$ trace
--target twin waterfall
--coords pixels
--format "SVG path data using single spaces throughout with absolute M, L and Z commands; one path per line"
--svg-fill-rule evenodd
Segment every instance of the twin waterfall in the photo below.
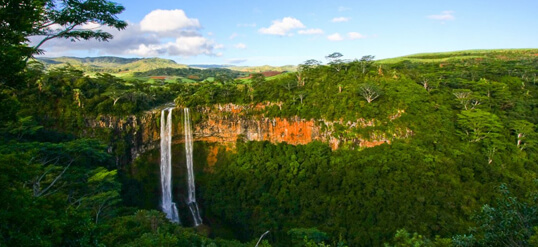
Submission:
M 185 143 L 186 159 L 186 163 L 188 174 L 188 195 L 187 204 L 193 217 L 194 225 L 197 226 L 201 224 L 202 220 L 200 216 L 198 206 L 196 201 L 195 192 L 195 180 L 194 182 L 195 177 L 193 171 L 193 161 L 192 157 L 193 151 L 193 144 L 192 137 L 190 116 L 188 108 L 184 108 L 184 129 Z
M 169 220 L 175 223 L 181 223 L 175 203 L 172 200 L 172 166 L 171 162 L 172 122 L 172 112 L 173 108 L 168 108 L 161 111 L 161 131 L 160 135 L 161 141 L 161 150 L 160 148 L 161 160 L 160 165 L 161 177 L 162 199 L 161 204 L 162 210 L 166 215 Z M 193 152 L 193 147 L 191 126 L 189 108 L 184 108 L 184 125 L 185 145 L 188 188 L 188 192 L 187 204 L 193 218 L 193 222 L 195 227 L 200 225 L 202 223 L 195 195 L 195 185 L 193 167 L 193 160 L 192 156 Z M 165 115 L 167 111 L 169 115 Z
M 169 220 L 175 223 L 181 223 L 179 217 L 176 205 L 172 200 L 172 187 L 171 182 L 172 176 L 171 153 L 172 127 L 172 112 L 173 108 L 168 108 L 161 111 L 160 142 L 161 146 L 160 151 L 161 159 L 160 164 L 161 182 L 162 196 L 162 200 L 161 204 L 162 210 L 166 215 Z M 168 112 L 168 116 L 166 118 L 166 112 Z

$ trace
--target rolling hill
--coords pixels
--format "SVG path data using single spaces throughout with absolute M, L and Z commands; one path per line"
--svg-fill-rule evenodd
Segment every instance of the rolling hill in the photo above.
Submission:
M 36 60 L 43 62 L 47 68 L 52 68 L 64 66 L 68 64 L 74 67 L 89 73 L 114 73 L 112 74 L 135 72 L 142 72 L 162 68 L 187 68 L 186 65 L 176 63 L 175 61 L 167 59 L 155 58 L 123 58 L 106 56 L 108 57 L 88 57 L 84 58 L 72 57 L 44 58 L 39 58 Z
M 482 58 L 493 58 L 503 60 L 515 60 L 527 57 L 534 57 L 538 56 L 538 49 L 479 49 L 475 50 L 469 50 L 446 52 L 426 53 L 422 53 L 392 58 L 378 60 L 377 63 L 395 63 L 407 60 L 413 62 L 441 62 L 451 60 L 458 60 Z

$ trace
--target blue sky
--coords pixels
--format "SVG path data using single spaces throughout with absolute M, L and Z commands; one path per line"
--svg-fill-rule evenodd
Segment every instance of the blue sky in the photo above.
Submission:
M 538 48 L 538 15 L 538 0 L 480 0 L 422 1 L 376 0 L 362 1 L 330 0 L 316 1 L 247 0 L 224 1 L 194 0 L 189 1 L 167 0 L 117 0 L 127 9 L 118 17 L 129 22 L 129 27 L 123 31 L 109 30 L 116 38 L 108 42 L 84 41 L 72 43 L 67 40 L 50 41 L 43 47 L 46 51 L 45 56 L 92 56 L 153 57 L 169 58 L 183 64 L 232 64 L 241 66 L 274 65 L 296 65 L 310 59 L 324 61 L 324 57 L 333 52 L 340 52 L 348 59 L 360 58 L 365 55 L 374 55 L 377 59 L 394 57 L 418 53 L 478 49 L 513 48 Z M 89 23 L 86 27 L 110 30 Z

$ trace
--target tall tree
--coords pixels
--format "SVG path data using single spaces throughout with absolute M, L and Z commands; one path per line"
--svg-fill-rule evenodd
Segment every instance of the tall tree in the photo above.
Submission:
M 362 72 L 362 74 L 365 74 L 368 68 L 373 64 L 375 56 L 371 55 L 365 55 L 367 56 L 363 56 L 359 61 L 361 66 Z
M 380 89 L 375 85 L 370 83 L 365 83 L 360 86 L 360 95 L 364 97 L 368 103 L 370 103 L 379 97 L 382 93 Z
M 102 31 L 102 29 L 93 30 L 82 25 L 92 23 L 100 26 L 108 26 L 121 30 L 128 26 L 126 22 L 118 19 L 117 15 L 124 11 L 124 7 L 108 0 L 46 0 L 41 13 L 41 18 L 32 23 L 32 36 L 38 35 L 43 37 L 39 43 L 32 47 L 34 53 L 40 53 L 39 49 L 46 41 L 57 38 L 63 38 L 70 39 L 71 41 L 95 39 L 101 41 L 107 41 L 113 37 L 110 33 Z
M 466 138 L 469 142 L 479 142 L 485 139 L 498 138 L 502 129 L 502 125 L 498 117 L 494 114 L 478 109 L 472 110 L 466 110 L 461 112 L 461 114 L 458 114 L 458 118 L 457 122 L 463 131 L 461 132 Z
M 101 41 L 106 41 L 112 38 L 111 34 L 100 29 L 89 29 L 83 25 L 90 23 L 111 27 L 121 30 L 127 26 L 126 22 L 118 19 L 117 15 L 124 10 L 123 6 L 107 0 L 44 0 L 40 1 L 26 0 L 0 0 L 0 14 L 1 18 L 0 27 L 0 64 L 1 71 L 0 85 L 14 86 L 17 80 L 13 78 L 23 69 L 27 61 L 35 54 L 41 53 L 40 47 L 49 40 L 57 38 L 65 38 L 73 41 L 95 39 Z M 32 47 L 28 38 L 32 36 L 37 36 L 42 39 Z
M 332 67 L 338 72 L 341 70 L 345 60 L 341 59 L 344 56 L 339 52 L 335 52 L 333 53 L 328 55 L 327 54 L 326 59 L 330 60 L 328 64 Z
M 32 48 L 27 45 L 28 41 L 27 37 L 33 33 L 33 23 L 38 21 L 41 17 L 41 10 L 43 7 L 41 1 L 23 0 L 0 0 L 0 86 L 14 87 L 22 78 L 20 72 L 24 69 L 25 65 L 24 59 L 32 55 Z

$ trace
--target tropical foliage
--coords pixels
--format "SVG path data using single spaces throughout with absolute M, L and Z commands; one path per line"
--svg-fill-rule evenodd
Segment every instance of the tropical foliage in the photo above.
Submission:
M 73 67 L 51 69 L 29 59 L 39 52 L 40 45 L 30 46 L 27 39 L 32 35 L 41 35 L 44 41 L 55 38 L 107 40 L 112 37 L 106 32 L 76 29 L 90 20 L 122 30 L 127 24 L 116 17 L 124 8 L 108 1 L 46 1 L 6 0 L 1 3 L 0 82 L 0 246 L 253 246 L 265 235 L 259 246 L 451 246 L 524 246 L 538 243 L 537 230 L 538 115 L 537 50 L 468 51 L 453 53 L 423 54 L 382 61 L 366 56 L 356 60 L 347 60 L 338 52 L 327 55 L 327 64 L 312 59 L 298 66 L 296 71 L 269 78 L 255 73 L 248 78 L 238 78 L 242 73 L 219 69 L 152 68 L 158 71 L 141 72 L 197 78 L 189 81 L 126 81 L 108 74 L 87 74 Z M 232 152 L 221 147 L 215 166 L 198 173 L 198 193 L 206 225 L 195 230 L 172 224 L 158 211 L 141 209 L 150 204 L 128 198 L 146 185 L 140 174 L 157 165 L 140 158 L 132 163 L 126 158 L 133 143 L 127 135 L 133 130 L 89 127 L 95 119 L 104 117 L 126 121 L 172 101 L 181 106 L 191 107 L 227 103 L 255 105 L 262 103 L 267 107 L 256 110 L 265 117 L 298 118 L 342 122 L 332 129 L 334 138 L 384 133 L 389 143 L 369 148 L 347 145 L 333 151 L 327 143 L 315 142 L 297 146 L 281 143 L 237 141 Z M 370 118 L 374 124 L 349 132 L 345 124 Z M 398 138 L 397 129 L 406 129 L 406 138 Z M 51 29 L 55 23 L 64 29 Z

